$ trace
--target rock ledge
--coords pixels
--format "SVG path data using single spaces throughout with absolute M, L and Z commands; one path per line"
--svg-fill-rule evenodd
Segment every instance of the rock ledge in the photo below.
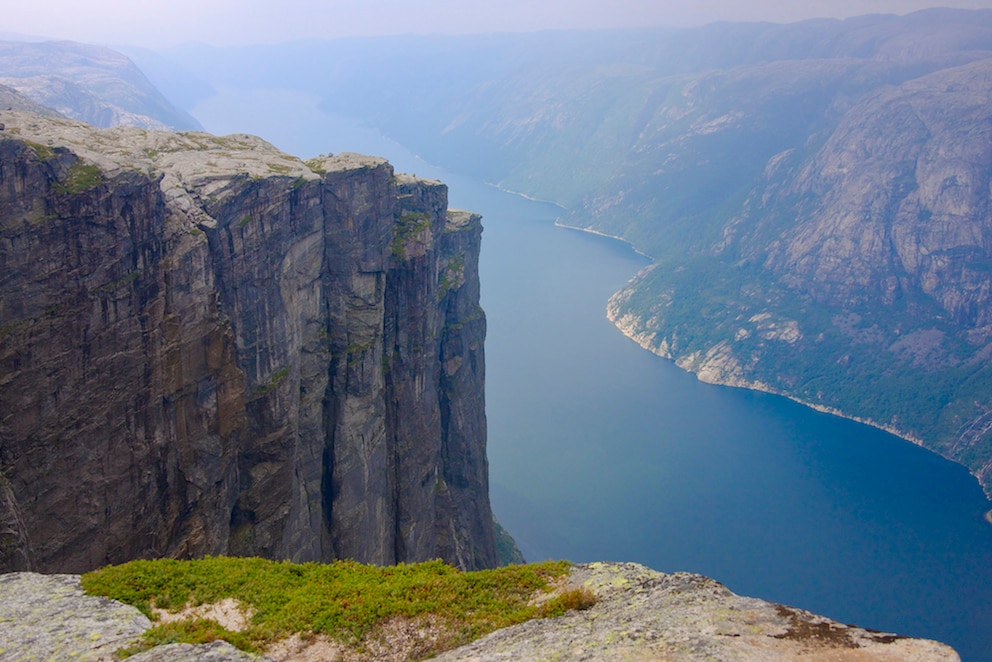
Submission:
M 568 583 L 595 591 L 598 601 L 592 608 L 552 619 L 533 620 L 498 632 L 434 658 L 443 662 L 520 660 L 665 660 L 672 662 L 703 660 L 775 661 L 780 660 L 817 660 L 835 662 L 960 662 L 952 648 L 937 642 L 877 632 L 843 624 L 795 608 L 737 595 L 710 578 L 688 573 L 664 574 L 633 563 L 595 563 L 574 567 Z M 85 596 L 76 576 L 14 573 L 0 576 L 0 660 L 57 659 L 114 660 L 113 651 L 134 644 L 151 622 L 133 608 L 108 599 Z M 233 662 L 270 659 L 246 654 L 221 641 L 206 646 L 174 645 L 157 647 L 130 659 L 140 662 L 184 662 L 194 660 Z M 300 660 L 300 656 L 274 654 L 281 660 Z M 372 652 L 366 657 L 349 659 L 382 659 Z

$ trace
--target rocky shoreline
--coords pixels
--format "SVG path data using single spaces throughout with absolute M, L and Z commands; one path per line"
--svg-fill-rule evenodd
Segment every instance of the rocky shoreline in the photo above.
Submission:
M 750 380 L 714 361 L 693 365 L 696 354 L 679 357 L 672 356 L 665 341 L 659 346 L 654 345 L 655 335 L 636 332 L 638 319 L 632 315 L 619 316 L 617 306 L 608 304 L 606 315 L 610 322 L 614 324 L 621 333 L 644 349 L 661 358 L 671 361 L 682 370 L 695 374 L 698 380 L 709 384 L 739 388 L 762 392 L 782 397 L 814 410 L 873 427 L 891 434 L 922 448 L 933 451 L 926 446 L 923 440 L 897 428 L 869 419 L 847 414 L 838 409 L 809 402 L 773 388 L 763 382 Z M 977 480 L 979 477 L 974 471 L 968 470 Z
M 850 415 L 838 409 L 812 403 L 775 389 L 762 382 L 745 379 L 741 376 L 728 377 L 715 365 L 705 366 L 701 369 L 692 369 L 689 362 L 673 356 L 667 349 L 667 344 L 663 341 L 660 347 L 654 345 L 655 334 L 639 333 L 635 330 L 640 319 L 632 315 L 620 316 L 618 307 L 612 304 L 612 297 L 607 306 L 606 317 L 621 333 L 644 349 L 661 358 L 672 361 L 680 369 L 695 374 L 700 381 L 710 384 L 740 388 L 763 392 L 783 397 L 822 413 L 828 414 L 880 429 L 918 446 L 926 447 L 923 440 L 897 428 L 873 420 Z M 637 248 L 630 242 L 621 237 L 601 232 L 588 228 L 563 223 L 560 219 L 556 219 L 554 226 L 587 233 L 619 241 L 627 245 L 637 254 L 653 261 L 653 257 Z M 638 275 L 633 276 L 631 280 L 637 279 Z M 970 472 L 978 479 L 977 473 Z M 651 269 L 652 264 L 644 269 Z

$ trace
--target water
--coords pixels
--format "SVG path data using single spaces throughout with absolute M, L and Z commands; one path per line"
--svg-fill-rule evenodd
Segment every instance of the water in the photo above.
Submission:
M 213 133 L 251 131 L 300 156 L 349 150 L 388 155 L 398 170 L 441 179 L 450 185 L 451 205 L 482 212 L 485 226 L 482 262 L 483 302 L 490 323 L 487 344 L 487 404 L 493 509 L 530 559 L 611 560 L 637 561 L 663 571 L 688 570 L 715 577 L 736 592 L 795 605 L 851 624 L 942 640 L 954 646 L 966 660 L 992 660 L 992 528 L 982 518 L 989 505 L 974 479 L 961 467 L 878 430 L 810 410 L 783 398 L 704 384 L 628 341 L 604 318 L 605 300 L 646 263 L 622 243 L 552 226 L 557 208 L 503 193 L 480 182 L 431 167 L 396 144 L 348 119 L 329 117 L 316 109 L 316 99 L 295 93 L 226 91 L 193 111 Z

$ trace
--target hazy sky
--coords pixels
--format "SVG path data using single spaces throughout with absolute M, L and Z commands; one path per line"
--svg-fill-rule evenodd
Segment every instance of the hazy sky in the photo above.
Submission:
M 787 22 L 816 17 L 845 17 L 868 13 L 904 13 L 931 6 L 951 6 L 965 8 L 992 8 L 991 0 L 811 0 L 627 0 L 101 0 L 0 0 L 0 27 L 2 31 L 98 43 L 161 46 L 193 40 L 222 45 L 277 42 L 297 38 L 355 36 L 408 33 L 470 33 L 548 29 L 700 24 L 717 20 L 761 20 Z

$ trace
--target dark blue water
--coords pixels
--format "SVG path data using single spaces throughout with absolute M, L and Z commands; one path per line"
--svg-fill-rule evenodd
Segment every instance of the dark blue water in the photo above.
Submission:
M 866 627 L 941 640 L 955 646 L 966 660 L 992 660 L 992 528 L 982 518 L 989 505 L 974 479 L 961 467 L 876 429 L 816 412 L 779 397 L 704 384 L 625 339 L 604 317 L 605 300 L 646 263 L 620 242 L 553 227 L 557 208 L 502 193 L 477 181 L 437 170 L 375 133 L 316 111 L 313 98 L 267 92 L 228 92 L 196 109 L 196 116 L 214 133 L 245 131 L 260 134 L 286 150 L 307 158 L 321 152 L 353 150 L 387 155 L 398 169 L 447 181 L 452 205 L 481 212 L 486 226 L 482 264 L 483 304 L 488 314 L 487 397 L 492 498 L 497 517 L 516 538 L 528 559 L 633 560 L 663 571 L 689 570 L 713 576 L 736 592 L 787 603 Z

